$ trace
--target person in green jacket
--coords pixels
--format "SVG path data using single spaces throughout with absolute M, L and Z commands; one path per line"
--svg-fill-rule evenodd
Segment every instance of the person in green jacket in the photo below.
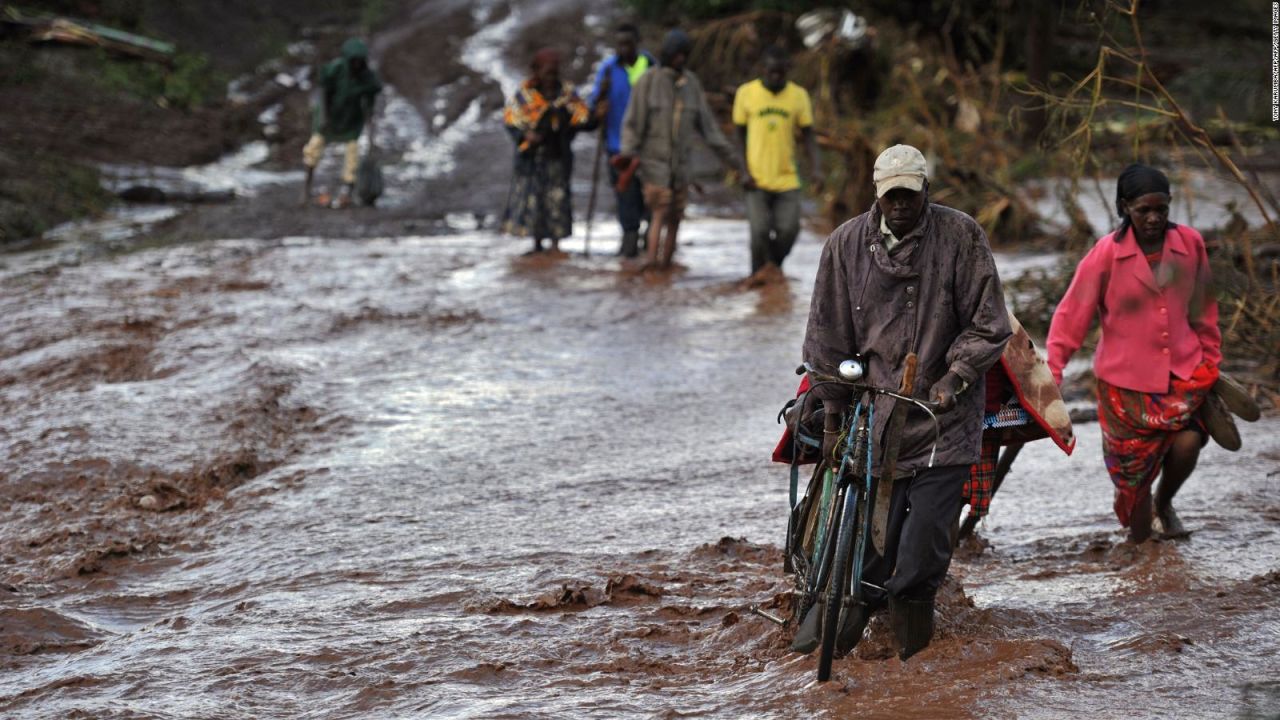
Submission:
M 337 205 L 344 207 L 350 205 L 359 159 L 358 140 L 367 123 L 373 129 L 373 110 L 376 97 L 382 89 L 382 84 L 368 62 L 368 48 L 364 41 L 351 37 L 342 45 L 342 56 L 325 64 L 320 70 L 318 101 L 313 107 L 313 132 L 302 152 L 306 173 L 303 200 L 304 204 L 310 201 L 314 173 L 327 143 L 338 142 L 346 144 L 342 179 L 344 187 Z

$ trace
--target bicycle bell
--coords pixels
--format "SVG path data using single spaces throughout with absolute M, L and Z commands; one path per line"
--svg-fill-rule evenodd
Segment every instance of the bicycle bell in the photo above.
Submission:
M 838 368 L 838 374 L 844 380 L 852 382 L 860 380 L 864 376 L 865 370 L 863 364 L 860 360 L 854 359 L 848 359 L 841 362 Z

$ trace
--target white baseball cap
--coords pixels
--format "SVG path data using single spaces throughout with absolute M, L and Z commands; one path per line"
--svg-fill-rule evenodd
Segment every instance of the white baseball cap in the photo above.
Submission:
M 875 161 L 873 175 L 877 198 L 881 197 L 891 190 L 897 188 L 903 188 L 913 191 L 922 191 L 927 175 L 927 165 L 923 154 L 914 147 L 900 144 L 891 147 L 882 152 Z

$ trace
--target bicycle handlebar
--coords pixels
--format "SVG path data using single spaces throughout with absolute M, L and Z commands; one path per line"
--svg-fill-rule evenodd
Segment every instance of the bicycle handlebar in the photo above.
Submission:
M 915 404 L 927 412 L 937 412 L 941 409 L 939 403 L 921 400 L 900 394 L 897 390 L 881 387 L 828 375 L 819 372 L 807 362 L 797 368 L 798 375 L 808 372 L 815 380 L 825 383 L 834 383 L 846 386 L 855 391 L 861 391 L 888 396 Z
M 930 418 L 934 427 L 934 440 L 930 455 L 928 466 L 932 467 L 936 454 L 937 445 L 940 440 L 940 427 L 936 413 L 941 410 L 940 405 L 934 402 L 924 401 L 899 393 L 898 391 L 827 375 L 819 372 L 806 361 L 797 370 L 797 374 L 808 372 L 816 382 L 812 384 L 810 389 L 822 384 L 837 384 L 848 388 L 856 393 L 870 393 L 874 395 L 881 395 L 910 403 L 924 411 Z

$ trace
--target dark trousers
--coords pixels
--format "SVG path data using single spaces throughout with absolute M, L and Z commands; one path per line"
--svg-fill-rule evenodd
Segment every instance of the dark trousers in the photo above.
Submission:
M 780 267 L 794 245 L 800 226 L 800 191 L 772 192 L 764 190 L 747 191 L 745 204 L 750 228 L 751 262 L 752 274 L 770 262 Z
M 615 192 L 618 219 L 623 232 L 638 232 L 646 211 L 642 190 L 642 184 L 637 177 L 633 177 L 626 190 L 620 193 Z M 609 174 L 611 187 L 616 188 L 619 172 L 609 163 Z M 609 154 L 611 159 L 616 154 Z
M 919 470 L 915 476 L 899 479 L 894 484 L 886 531 L 885 556 L 878 555 L 869 537 L 864 558 L 864 580 L 887 589 L 894 597 L 912 600 L 932 600 L 948 570 L 952 555 L 952 530 L 963 505 L 963 486 L 970 473 L 970 465 L 953 465 Z M 883 594 L 871 589 L 869 598 L 874 604 L 885 600 Z

